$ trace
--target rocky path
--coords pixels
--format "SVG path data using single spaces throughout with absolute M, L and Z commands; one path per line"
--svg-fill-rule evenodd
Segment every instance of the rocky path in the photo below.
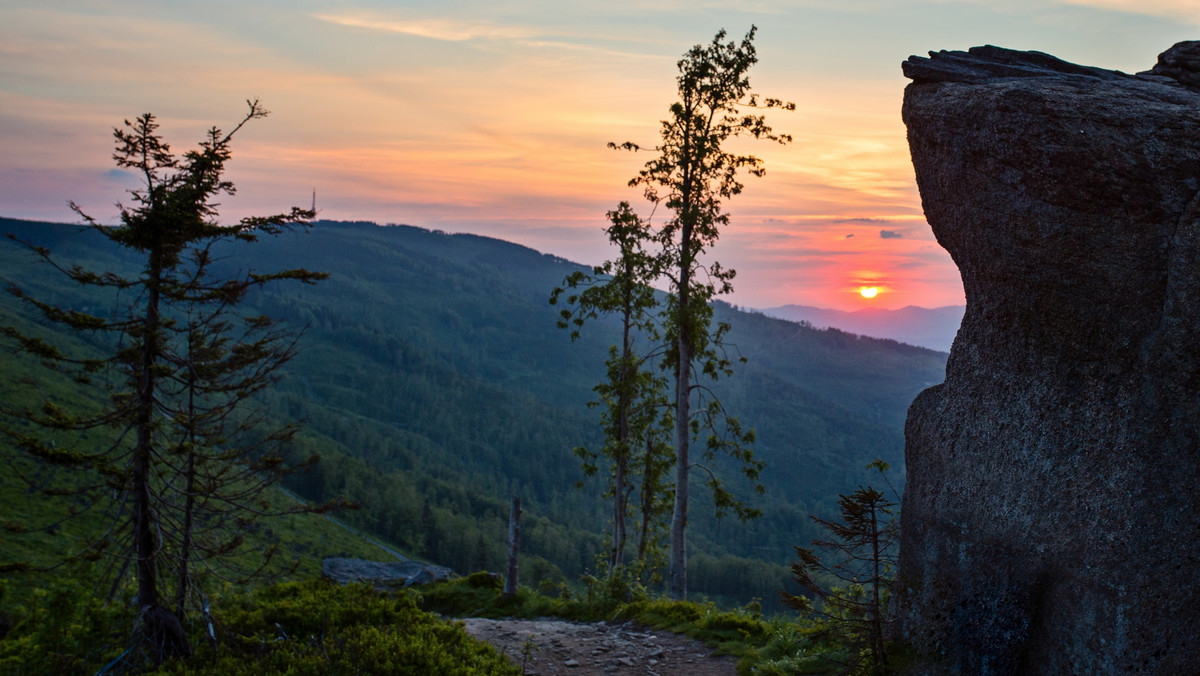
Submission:
M 614 674 L 641 674 L 657 676 L 735 676 L 736 659 L 726 656 L 715 656 L 704 643 L 668 632 L 652 630 L 634 623 L 577 623 L 554 619 L 527 620 L 467 618 L 464 622 L 468 633 L 497 647 L 513 662 L 531 676 L 608 676 Z

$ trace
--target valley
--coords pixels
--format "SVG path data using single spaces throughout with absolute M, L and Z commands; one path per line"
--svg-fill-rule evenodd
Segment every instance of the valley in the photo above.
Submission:
M 343 497 L 359 505 L 337 517 L 409 554 L 466 572 L 502 567 L 509 496 L 520 495 L 527 506 L 522 563 L 523 582 L 548 588 L 569 583 L 594 567 L 606 526 L 600 479 L 585 477 L 571 449 L 600 443 L 596 412 L 587 406 L 619 327 L 601 322 L 575 342 L 555 326 L 557 311 L 546 302 L 551 290 L 579 265 L 511 243 L 470 235 L 441 233 L 413 227 L 322 221 L 305 234 L 286 235 L 218 254 L 223 269 L 265 271 L 295 266 L 331 274 L 317 286 L 278 286 L 247 299 L 247 310 L 273 316 L 302 331 L 299 355 L 261 402 L 275 419 L 303 425 L 295 444 L 323 458 L 315 468 L 288 481 L 287 488 L 313 503 Z M 903 418 L 914 395 L 943 378 L 946 354 L 904 344 L 807 326 L 717 304 L 717 319 L 732 324 L 727 343 L 748 360 L 715 386 L 728 408 L 758 434 L 754 454 L 765 461 L 762 497 L 730 478 L 730 488 L 764 513 L 749 523 L 713 519 L 711 501 L 702 489 L 693 493 L 690 574 L 695 594 L 742 603 L 757 597 L 770 604 L 787 582 L 793 544 L 806 544 L 816 534 L 809 515 L 831 516 L 838 496 L 870 479 L 865 466 L 877 457 L 891 463 L 897 489 L 903 477 Z M 101 269 L 122 269 L 132 261 L 100 245 L 100 237 L 74 226 L 2 220 L 0 229 L 49 247 L 61 260 Z M 0 266 L 7 280 L 60 302 L 99 303 L 99 299 L 80 298 L 25 251 L 9 245 L 0 248 Z M 5 323 L 29 320 L 26 311 L 7 295 L 0 304 Z M 8 373 L 18 357 L 6 351 L 1 358 Z

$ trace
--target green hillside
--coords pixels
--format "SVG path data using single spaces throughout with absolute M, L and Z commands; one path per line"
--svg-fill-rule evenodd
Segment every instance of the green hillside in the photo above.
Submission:
M 276 418 L 306 423 L 298 442 L 324 458 L 315 470 L 297 477 L 288 487 L 314 502 L 342 495 L 362 505 L 340 517 L 395 544 L 465 573 L 480 567 L 500 568 L 510 494 L 520 494 L 526 507 L 523 572 L 533 578 L 574 578 L 591 565 L 600 547 L 605 515 L 598 479 L 573 487 L 584 477 L 570 449 L 598 442 L 597 413 L 585 406 L 602 374 L 607 348 L 617 337 L 615 324 L 594 323 L 574 344 L 555 324 L 557 309 L 547 304 L 550 291 L 578 265 L 518 245 L 471 235 L 452 235 L 405 226 L 320 222 L 308 234 L 288 235 L 221 251 L 227 268 L 265 272 L 294 266 L 330 273 L 330 279 L 314 287 L 278 285 L 251 298 L 246 306 L 305 328 L 300 353 L 266 401 Z M 766 461 L 764 497 L 744 494 L 765 516 L 747 525 L 713 521 L 702 491 L 695 491 L 691 537 L 694 591 L 712 594 L 773 597 L 785 577 L 792 544 L 808 542 L 814 534 L 807 516 L 833 513 L 838 493 L 850 491 L 868 477 L 863 467 L 877 456 L 902 469 L 902 421 L 915 393 L 943 379 L 944 353 L 804 326 L 719 305 L 718 317 L 733 324 L 728 340 L 748 361 L 717 387 L 730 409 L 757 432 L 756 454 Z M 132 262 L 93 233 L 77 227 L 0 219 L 0 230 L 51 248 L 61 260 L 102 270 L 123 269 Z M 94 305 L 20 247 L 0 245 L 0 276 L 44 297 Z M 1 318 L 28 316 L 7 294 L 0 301 Z M 0 362 L 6 374 L 29 370 L 3 351 Z M 734 490 L 746 489 L 729 475 Z

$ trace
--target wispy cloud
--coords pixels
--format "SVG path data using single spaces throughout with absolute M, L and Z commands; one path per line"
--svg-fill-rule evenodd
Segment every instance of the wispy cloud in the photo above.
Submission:
M 595 43 L 614 42 L 606 38 L 542 27 L 461 21 L 440 18 L 406 19 L 364 14 L 315 14 L 314 18 L 334 25 L 450 42 L 489 41 L 506 42 L 532 48 L 545 48 L 594 54 L 611 57 L 662 60 L 667 57 L 659 54 L 632 51 L 601 46 Z M 645 45 L 658 46 L 653 42 L 642 40 Z M 624 40 L 619 42 L 626 44 L 632 41 Z
M 441 19 L 403 20 L 364 15 L 350 15 L 318 14 L 313 18 L 329 23 L 342 26 L 409 35 L 444 41 L 459 42 L 480 39 L 524 40 L 536 37 L 537 32 L 525 27 L 454 21 Z

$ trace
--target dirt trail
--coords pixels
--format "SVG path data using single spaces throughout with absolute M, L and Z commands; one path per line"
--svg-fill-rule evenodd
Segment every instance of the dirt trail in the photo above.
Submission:
M 524 664 L 525 673 L 532 676 L 608 676 L 614 674 L 643 674 L 657 676 L 735 676 L 736 659 L 726 656 L 713 656 L 711 649 L 701 642 L 668 632 L 652 630 L 634 623 L 578 623 L 552 619 L 527 620 L 467 618 L 463 621 L 469 634 L 495 646 L 520 668 L 530 638 L 533 646 Z

